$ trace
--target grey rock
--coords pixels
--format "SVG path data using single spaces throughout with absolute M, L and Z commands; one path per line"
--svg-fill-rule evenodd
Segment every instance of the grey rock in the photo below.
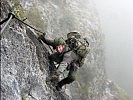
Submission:
M 1 36 L 1 100 L 120 100 L 116 94 L 117 92 L 111 89 L 113 88 L 108 84 L 112 84 L 107 81 L 106 72 L 104 66 L 104 35 L 101 30 L 97 12 L 93 3 L 91 0 L 44 0 L 23 0 L 19 2 L 27 13 L 31 7 L 35 7 L 37 15 L 28 15 L 28 12 L 26 16 L 28 18 L 27 23 L 30 24 L 38 29 L 47 33 L 46 37 L 52 38 L 61 36 L 65 38 L 66 34 L 71 31 L 78 31 L 82 33 L 86 37 L 90 43 L 91 50 L 87 58 L 83 67 L 79 71 L 77 76 L 77 80 L 71 84 L 63 88 L 62 92 L 57 92 L 53 85 L 57 82 L 53 83 L 49 82 L 50 78 L 51 78 L 49 70 L 50 65 L 48 57 L 49 53 L 48 46 L 39 42 L 31 29 L 28 31 L 24 25 L 13 19 L 9 26 L 4 32 Z M 10 11 L 11 7 L 15 2 L 11 0 L 2 1 L 2 20 L 6 17 L 8 12 Z M 42 23 L 35 24 L 39 22 Z M 3 24 L 1 28 L 4 26 Z

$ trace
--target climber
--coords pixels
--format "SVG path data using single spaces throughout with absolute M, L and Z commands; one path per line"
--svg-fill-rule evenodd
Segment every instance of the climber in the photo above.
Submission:
M 59 64 L 63 61 L 67 62 L 68 65 L 66 69 L 69 71 L 68 76 L 57 83 L 56 88 L 59 92 L 61 90 L 64 85 L 72 83 L 75 79 L 77 71 L 83 64 L 85 58 L 88 52 L 87 47 L 87 46 L 78 41 L 76 41 L 78 37 L 79 38 L 80 38 L 80 34 L 77 32 L 71 32 L 67 34 L 67 40 L 64 40 L 62 37 L 58 38 L 53 39 L 55 40 L 50 40 L 46 39 L 44 35 L 41 35 L 37 38 L 40 40 L 41 40 L 48 45 L 52 46 L 54 50 L 55 48 L 57 52 L 54 53 L 49 56 L 49 58 L 51 62 L 55 62 Z M 53 69 L 55 69 L 54 67 Z

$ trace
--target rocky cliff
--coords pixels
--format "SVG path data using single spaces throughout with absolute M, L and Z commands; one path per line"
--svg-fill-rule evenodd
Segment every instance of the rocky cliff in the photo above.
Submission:
M 13 11 L 19 19 L 23 19 L 27 17 L 26 23 L 27 23 L 38 29 L 47 33 L 46 37 L 52 38 L 61 36 L 65 38 L 66 34 L 71 31 L 78 31 L 82 33 L 86 37 L 90 43 L 91 50 L 87 58 L 83 67 L 79 71 L 77 76 L 77 80 L 71 84 L 64 87 L 62 92 L 57 92 L 52 85 L 53 83 L 47 81 L 50 77 L 50 73 L 49 69 L 51 66 L 48 59 L 49 51 L 48 47 L 44 44 L 40 43 L 35 36 L 33 30 L 28 31 L 26 26 L 14 19 L 13 20 L 1 36 L 1 99 L 4 100 L 72 100 L 129 100 L 124 91 L 121 96 L 120 91 L 115 84 L 107 80 L 104 65 L 104 44 L 103 46 L 104 35 L 101 31 L 99 22 L 97 12 L 92 1 L 90 0 L 39 0 L 15 0 L 17 1 L 10 0 L 5 1 L 1 1 L 2 5 L 1 9 L 2 13 L 1 15 L 3 20 L 7 16 L 8 12 Z M 0 27 L 3 28 L 4 24 Z

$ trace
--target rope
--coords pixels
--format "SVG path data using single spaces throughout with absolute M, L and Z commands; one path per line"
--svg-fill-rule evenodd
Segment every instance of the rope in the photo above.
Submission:
M 45 35 L 47 33 L 43 32 L 40 32 L 42 31 L 38 30 L 35 28 L 24 22 L 24 20 L 28 19 L 27 18 L 23 20 L 23 21 L 16 17 L 13 13 L 9 13 L 7 18 L 0 22 L 0 26 L 1 25 L 7 21 L 7 22 L 1 31 L 1 35 L 2 34 L 10 22 L 12 18 L 13 19 L 14 18 L 20 22 L 33 29 L 36 31 L 41 33 Z M 53 52 L 53 51 L 50 46 L 48 46 L 52 52 Z M 64 73 L 63 72 L 63 77 L 65 77 Z M 60 65 L 60 63 L 57 68 L 58 69 Z M 62 71 L 65 72 L 67 70 Z M 65 84 L 65 88 L 66 90 L 66 86 Z M 68 52 L 68 51 L 67 50 L 67 52 Z M 66 52 L 65 51 L 65 53 L 66 53 Z
M 38 30 L 35 28 L 29 25 L 16 17 L 13 17 L 16 19 L 20 22 L 26 25 L 27 26 L 28 26 L 36 31 L 44 34 L 45 35 L 47 33 L 43 32 L 40 32 L 42 31 Z
M 4 20 L 0 22 L 0 26 L 1 25 L 7 21 L 7 22 L 4 26 L 1 31 L 1 35 L 2 35 L 4 31 L 10 22 L 13 17 L 14 19 L 14 16 L 10 13 L 9 13 L 7 18 Z
M 1 31 L 1 36 L 2 34 L 10 22 L 12 18 L 13 19 L 14 18 L 23 24 L 24 24 L 29 27 L 33 29 L 38 32 L 42 33 L 43 35 L 47 34 L 44 32 L 40 32 L 42 31 L 38 30 L 35 28 L 24 22 L 27 18 L 23 20 L 23 21 L 16 17 L 13 13 L 9 13 L 7 18 L 0 22 L 0 26 L 1 25 L 7 21 L 7 22 L 4 27 L 3 27 Z M 50 48 L 51 52 L 53 52 L 53 51 L 49 45 L 48 47 Z
M 8 21 L 11 15 L 11 13 L 9 13 L 7 18 L 0 22 L 0 26 L 1 25 L 7 21 Z
M 12 13 L 9 13 L 7 18 L 0 22 L 0 26 L 1 25 L 7 21 L 9 21 L 14 18 L 18 20 L 20 22 L 28 26 L 36 31 L 41 33 L 46 34 L 45 32 L 40 32 L 42 31 L 38 30 L 35 28 L 24 22 L 18 18 Z M 9 22 L 6 23 L 9 24 Z M 5 26 L 6 26 L 6 25 L 5 24 Z
M 24 21 L 21 20 L 16 17 L 14 17 L 15 19 L 24 24 L 27 26 L 28 26 L 38 32 L 43 33 L 41 34 L 46 35 L 46 33 L 44 32 L 40 32 L 42 31 L 38 30 L 24 22 Z M 52 53 L 53 51 L 49 45 L 48 46 L 51 51 Z
M 14 17 L 15 19 L 24 24 L 27 26 L 28 26 L 38 32 L 42 33 L 43 35 L 47 34 L 44 32 L 40 32 L 42 31 L 38 30 L 24 22 L 24 21 L 21 20 L 16 17 Z M 53 51 L 49 45 L 48 46 L 51 51 L 52 53 Z

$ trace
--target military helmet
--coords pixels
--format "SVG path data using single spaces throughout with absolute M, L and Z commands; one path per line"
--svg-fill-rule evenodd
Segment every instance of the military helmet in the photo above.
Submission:
M 64 39 L 61 37 L 60 38 L 56 38 L 55 37 L 54 42 L 56 46 L 61 45 L 65 45 L 66 44 Z
M 73 38 L 80 39 L 81 38 L 81 34 L 78 32 L 71 32 L 67 34 L 67 38 L 70 39 L 68 38 Z

